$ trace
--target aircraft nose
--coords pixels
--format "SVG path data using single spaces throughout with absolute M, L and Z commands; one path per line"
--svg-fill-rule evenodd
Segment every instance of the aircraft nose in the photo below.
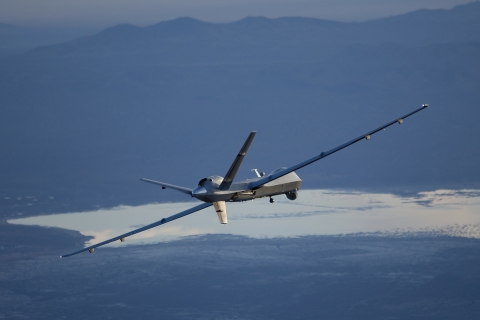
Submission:
M 197 186 L 192 192 L 192 196 L 200 200 L 204 200 L 204 199 L 207 194 L 207 190 L 202 186 Z

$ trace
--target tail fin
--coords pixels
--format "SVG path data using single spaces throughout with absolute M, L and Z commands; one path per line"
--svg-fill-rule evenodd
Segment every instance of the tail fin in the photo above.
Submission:
M 227 173 L 224 178 L 224 179 L 219 187 L 220 190 L 228 190 L 230 187 L 234 179 L 243 160 L 256 134 L 256 131 L 252 131 L 249 135 L 243 146 L 235 159 Z

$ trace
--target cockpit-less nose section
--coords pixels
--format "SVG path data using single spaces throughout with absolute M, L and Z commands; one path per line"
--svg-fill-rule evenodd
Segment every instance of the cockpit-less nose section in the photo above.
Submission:
M 257 132 L 251 132 L 226 174 L 225 177 L 213 176 L 201 179 L 195 188 L 191 189 L 148 179 L 140 180 L 159 185 L 164 189 L 169 188 L 189 195 L 203 202 L 199 205 L 151 224 L 113 238 L 61 257 L 68 257 L 86 251 L 93 252 L 95 248 L 119 240 L 123 242 L 126 237 L 172 221 L 213 205 L 220 222 L 224 225 L 228 223 L 226 203 L 253 200 L 258 198 L 269 197 L 272 204 L 274 201 L 273 196 L 284 194 L 290 200 L 296 200 L 302 183 L 295 171 L 324 158 L 353 144 L 362 140 L 370 140 L 372 135 L 396 123 L 402 124 L 406 118 L 428 107 L 426 103 L 418 109 L 364 134 L 339 146 L 319 154 L 311 158 L 292 166 L 278 168 L 268 175 L 255 169 L 251 169 L 257 174 L 255 178 L 233 183 L 235 177 Z

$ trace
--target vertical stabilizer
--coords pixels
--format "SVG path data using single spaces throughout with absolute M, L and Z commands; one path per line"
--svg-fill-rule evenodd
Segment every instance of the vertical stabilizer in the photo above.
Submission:
M 249 135 L 234 161 L 228 171 L 219 187 L 220 190 L 228 190 L 230 187 L 244 158 L 256 134 L 256 131 L 252 131 Z
M 221 224 L 227 224 L 228 222 L 227 216 L 226 207 L 225 201 L 220 201 L 216 202 L 213 202 L 214 207 L 218 217 Z

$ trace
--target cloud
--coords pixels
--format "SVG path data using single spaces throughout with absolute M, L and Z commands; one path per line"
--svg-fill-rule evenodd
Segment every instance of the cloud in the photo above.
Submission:
M 301 190 L 298 200 L 292 201 L 279 197 L 273 205 L 264 199 L 240 203 L 227 203 L 227 209 L 229 224 L 221 226 L 214 211 L 207 209 L 127 238 L 126 244 L 153 243 L 172 240 L 188 236 L 206 234 L 229 234 L 260 238 L 364 233 L 369 234 L 376 233 L 394 235 L 419 233 L 425 235 L 446 235 L 468 237 L 478 237 L 480 221 L 480 190 L 440 190 L 423 192 L 405 197 L 391 194 L 346 192 L 327 190 Z M 192 207 L 192 202 L 176 203 L 151 204 L 140 206 L 119 206 L 111 209 L 9 220 L 9 223 L 58 227 L 77 230 L 86 235 L 95 237 L 87 244 L 94 244 L 114 237 Z M 117 240 L 112 246 L 126 245 Z

